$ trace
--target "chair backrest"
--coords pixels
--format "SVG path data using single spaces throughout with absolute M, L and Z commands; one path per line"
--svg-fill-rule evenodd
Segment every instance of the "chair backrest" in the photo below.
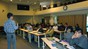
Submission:
M 49 28 L 45 33 L 48 34 L 50 30 Z
M 39 28 L 35 31 L 39 31 L 40 28 Z
M 54 32 L 54 31 L 55 30 L 51 29 L 46 33 L 50 36 L 52 36 Z

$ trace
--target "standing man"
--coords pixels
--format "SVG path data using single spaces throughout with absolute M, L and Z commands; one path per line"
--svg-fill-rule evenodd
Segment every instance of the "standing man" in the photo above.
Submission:
M 8 49 L 12 48 L 11 47 L 11 43 L 13 45 L 13 49 L 16 49 L 16 41 L 15 30 L 18 29 L 18 25 L 17 23 L 17 27 L 14 20 L 13 19 L 13 14 L 12 13 L 8 13 L 7 16 L 8 20 L 5 22 L 4 27 L 4 31 L 6 32 L 8 45 Z

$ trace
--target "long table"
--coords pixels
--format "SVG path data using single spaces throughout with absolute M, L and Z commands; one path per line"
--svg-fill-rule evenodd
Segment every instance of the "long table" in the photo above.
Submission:
M 47 44 L 50 49 L 57 49 L 57 48 L 52 46 L 53 42 L 49 40 L 46 38 L 42 38 L 43 42 L 43 47 L 41 48 L 45 49 L 45 44 Z M 60 40 L 54 37 L 55 41 L 60 41 Z
M 31 32 L 29 30 L 21 29 L 19 30 L 21 30 L 20 33 L 21 36 L 21 32 L 22 30 L 23 34 L 23 39 L 25 39 L 25 31 L 26 33 Z
M 31 44 L 31 34 L 32 34 L 38 37 L 38 47 L 40 47 L 40 36 L 45 36 L 46 38 L 46 34 L 44 33 L 39 33 L 36 31 L 31 31 L 23 29 L 19 29 L 22 31 L 23 31 L 23 39 L 25 39 L 25 32 L 29 33 L 28 34 L 29 41 Z
M 55 46 L 53 46 L 51 45 L 55 43 L 47 38 L 52 38 L 50 37 L 45 38 L 47 37 L 43 38 L 42 37 L 43 43 L 43 47 L 41 48 L 45 49 L 45 44 L 47 44 L 50 49 L 59 49 Z M 72 46 L 70 45 L 66 47 L 69 49 L 76 49 Z M 57 38 L 53 37 L 54 41 L 60 42 L 58 41 L 61 41 Z M 63 41 L 59 43 L 63 44 L 63 46 L 67 45 L 66 42 Z

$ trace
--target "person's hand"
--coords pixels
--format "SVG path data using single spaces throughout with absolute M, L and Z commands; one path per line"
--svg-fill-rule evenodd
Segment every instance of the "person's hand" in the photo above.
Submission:
M 57 38 L 53 37 L 54 40 L 58 42 L 61 41 Z
M 75 33 L 72 37 L 72 39 L 74 38 L 78 38 L 77 37 Z
M 67 46 L 70 46 L 68 42 L 62 41 L 60 43 Z

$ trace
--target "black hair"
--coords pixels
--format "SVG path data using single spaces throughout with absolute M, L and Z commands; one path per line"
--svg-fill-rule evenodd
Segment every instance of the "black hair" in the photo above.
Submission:
M 7 16 L 7 18 L 9 18 L 13 16 L 13 14 L 12 13 L 8 13 Z
M 65 24 L 68 25 L 67 21 Z
M 77 31 L 79 33 L 83 34 L 83 30 L 80 28 L 79 28 L 74 31 Z
M 72 26 L 68 26 L 67 29 L 67 30 L 70 29 L 72 33 L 73 31 L 73 27 Z

